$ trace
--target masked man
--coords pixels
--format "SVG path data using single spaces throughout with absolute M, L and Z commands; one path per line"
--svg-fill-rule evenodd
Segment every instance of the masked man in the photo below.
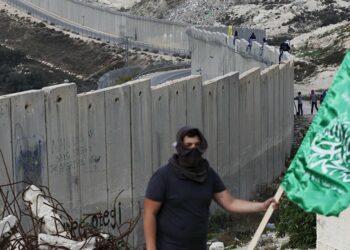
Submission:
M 210 204 L 212 199 L 222 207 L 229 212 L 244 213 L 266 211 L 270 204 L 277 205 L 272 197 L 264 202 L 252 202 L 238 199 L 233 197 L 227 190 L 221 179 L 217 174 L 210 166 L 208 161 L 202 157 L 208 146 L 206 140 L 200 130 L 195 128 L 185 127 L 178 131 L 177 138 L 176 149 L 177 153 L 172 156 L 166 166 L 162 167 L 154 173 L 149 182 L 144 203 L 144 231 L 147 250 L 205 250 L 206 248 Z

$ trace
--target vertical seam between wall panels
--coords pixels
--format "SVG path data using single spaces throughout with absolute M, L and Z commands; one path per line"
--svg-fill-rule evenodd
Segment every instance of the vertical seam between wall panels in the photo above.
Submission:
M 75 100 L 77 116 L 78 118 L 75 123 L 76 131 L 76 137 L 78 149 L 78 161 L 76 161 L 76 168 L 78 169 L 77 174 L 79 178 L 78 192 L 79 202 L 79 217 L 81 218 L 83 213 L 82 200 L 82 191 L 81 182 L 82 182 L 80 174 L 81 173 L 80 170 L 81 166 L 80 161 L 80 125 L 81 121 L 79 115 L 80 111 L 79 104 L 78 96 L 77 92 L 74 96 L 74 100 Z M 88 118 L 88 111 L 87 113 L 87 120 Z M 75 207 L 75 205 L 72 206 Z
M 132 201 L 131 200 L 132 213 L 133 218 L 134 216 L 134 197 L 135 199 L 134 191 L 133 172 L 134 163 L 133 160 L 133 154 L 134 156 L 133 149 L 133 135 L 134 137 L 132 126 L 132 112 L 133 104 L 132 106 L 133 100 L 132 85 L 130 85 L 129 87 L 128 85 L 129 104 L 130 109 L 129 110 L 129 121 L 130 137 L 129 135 L 130 141 L 130 169 L 131 175 L 130 179 L 131 183 L 131 195 Z
M 9 98 L 9 109 L 10 117 L 9 115 L 10 121 L 10 136 L 11 152 L 12 168 L 11 167 L 12 172 L 10 177 L 13 179 L 9 180 L 11 183 L 11 181 L 14 182 L 15 178 L 15 168 L 12 166 L 16 165 L 14 163 L 14 158 L 13 141 L 13 137 L 12 120 L 12 98 Z M 4 160 L 5 162 L 5 157 Z
M 106 178 L 106 187 L 107 197 L 107 201 L 106 206 L 107 204 L 107 210 L 109 210 L 109 190 L 108 173 L 108 164 L 109 166 L 108 158 L 107 141 L 107 124 L 106 105 L 106 91 L 103 92 L 104 108 L 104 129 L 105 147 L 105 160 Z M 109 232 L 109 228 L 108 226 L 108 230 Z M 116 214 L 116 211 L 115 212 Z
M 48 93 L 44 91 L 44 104 L 45 128 L 45 135 L 46 141 L 45 145 L 46 151 L 45 149 L 46 159 L 46 163 L 47 173 L 46 171 L 47 177 L 47 185 L 50 190 L 50 186 L 49 165 L 49 161 L 48 154 L 49 156 L 48 149 L 48 137 L 47 114 L 47 97 Z M 11 104 L 11 115 L 12 113 L 12 102 Z M 12 124 L 12 120 L 11 118 L 11 122 Z M 12 127 L 11 128 L 12 130 Z

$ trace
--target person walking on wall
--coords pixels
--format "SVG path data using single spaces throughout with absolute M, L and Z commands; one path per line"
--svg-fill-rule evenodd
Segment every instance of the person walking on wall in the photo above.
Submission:
M 297 115 L 301 115 L 302 117 L 303 113 L 303 104 L 302 99 L 301 92 L 298 92 L 298 96 L 295 97 L 294 100 L 297 100 L 298 107 L 297 111 Z
M 311 90 L 310 98 L 311 106 L 311 114 L 313 114 L 313 112 L 314 106 L 315 108 L 318 112 L 317 101 L 317 95 L 316 95 L 314 90 Z
M 279 205 L 273 198 L 268 199 L 262 202 L 253 202 L 239 199 L 232 196 L 226 188 L 218 174 L 211 168 L 208 161 L 202 157 L 208 146 L 205 138 L 200 130 L 196 128 L 184 127 L 178 131 L 176 138 L 176 149 L 177 153 L 170 158 L 168 164 L 162 167 L 155 172 L 149 181 L 144 202 L 144 232 L 147 250 L 205 250 L 207 240 L 209 213 L 209 209 L 212 199 L 223 208 L 229 212 L 236 213 L 246 213 L 266 211 L 270 204 L 275 208 Z
M 281 63 L 283 55 L 285 51 L 287 52 L 291 51 L 290 50 L 289 40 L 286 40 L 286 41 L 280 44 L 280 50 L 279 59 L 279 63 Z
M 251 51 L 253 41 L 257 40 L 256 39 L 255 33 L 253 32 L 249 38 L 248 43 L 247 49 L 245 50 L 250 51 Z

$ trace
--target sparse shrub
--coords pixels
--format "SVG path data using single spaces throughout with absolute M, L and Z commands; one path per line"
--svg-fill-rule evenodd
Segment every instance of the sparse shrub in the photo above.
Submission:
M 281 34 L 281 35 L 268 39 L 268 44 L 274 46 L 280 46 L 281 43 L 287 40 L 291 40 L 293 37 L 292 35 L 288 34 Z
M 132 80 L 133 77 L 130 75 L 126 75 L 121 77 L 115 81 L 115 85 L 119 85 L 127 82 L 131 80 Z
M 316 215 L 312 213 L 307 213 L 295 204 L 287 199 L 288 198 L 284 197 L 280 200 L 280 207 L 277 212 L 278 215 L 276 219 L 276 230 L 278 236 L 282 236 L 289 235 L 289 242 L 282 247 L 282 249 L 289 248 L 297 248 L 302 249 L 315 248 L 316 244 Z
M 43 28 L 47 26 L 42 22 L 38 23 L 37 22 L 37 26 L 40 28 Z
M 21 61 L 22 60 L 24 59 L 25 55 L 22 51 L 18 50 L 10 50 L 6 48 L 2 47 L 0 47 L 0 65 L 5 64 L 6 64 L 11 67 L 18 65 Z

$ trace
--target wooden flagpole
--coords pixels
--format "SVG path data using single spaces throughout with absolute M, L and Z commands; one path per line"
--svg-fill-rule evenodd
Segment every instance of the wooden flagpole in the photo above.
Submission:
M 273 210 L 272 204 L 271 204 L 265 213 L 265 214 L 258 228 L 255 233 L 253 238 L 250 243 L 247 249 L 250 250 L 254 250 L 261 236 L 272 214 L 274 209 Z M 280 185 L 274 197 L 277 203 L 279 201 L 282 195 L 284 190 L 283 189 Z

